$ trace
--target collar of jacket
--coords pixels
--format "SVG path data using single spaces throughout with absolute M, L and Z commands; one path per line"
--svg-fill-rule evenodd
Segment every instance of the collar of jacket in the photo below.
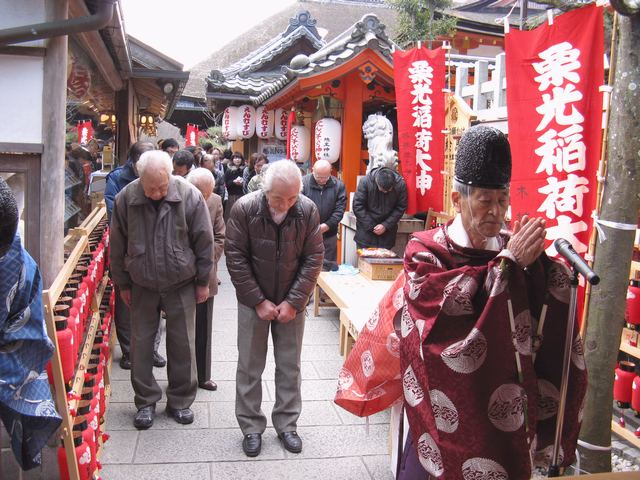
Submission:
M 177 186 L 177 182 L 186 180 L 170 175 L 169 184 L 167 194 L 163 199 L 164 201 L 177 203 L 182 201 L 182 196 L 178 190 Z M 133 194 L 129 205 L 143 205 L 150 201 L 145 195 L 139 178 L 132 184 Z
M 320 186 L 317 182 L 313 174 L 311 174 L 310 183 L 310 187 L 318 190 L 322 190 L 329 187 L 333 186 L 335 182 L 334 176 L 330 176 L 325 185 L 324 186 Z
M 259 202 L 259 208 L 256 215 L 272 219 L 271 213 L 270 213 L 267 199 L 266 195 L 264 191 L 260 190 L 259 194 L 261 198 Z M 303 213 L 302 208 L 300 200 L 300 193 L 298 199 L 294 205 L 288 210 L 286 218 L 294 217 L 297 218 L 303 218 Z

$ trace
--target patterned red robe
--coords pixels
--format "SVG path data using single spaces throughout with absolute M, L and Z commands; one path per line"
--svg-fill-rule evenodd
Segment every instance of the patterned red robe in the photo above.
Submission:
M 495 479 L 530 479 L 533 466 L 548 465 L 551 458 L 558 405 L 569 296 L 569 272 L 565 266 L 543 255 L 525 271 L 516 264 L 510 253 L 462 248 L 451 241 L 444 227 L 415 234 L 405 250 L 405 305 L 401 318 L 400 360 L 406 410 L 419 462 L 431 476 L 448 480 Z M 581 341 L 576 330 L 561 448 L 561 466 L 573 463 L 587 382 Z M 499 237 L 503 248 L 508 238 Z

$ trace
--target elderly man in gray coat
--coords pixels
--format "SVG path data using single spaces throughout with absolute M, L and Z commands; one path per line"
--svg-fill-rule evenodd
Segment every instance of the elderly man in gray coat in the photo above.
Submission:
M 139 178 L 125 187 L 116 197 L 111 223 L 110 238 L 110 255 L 113 280 L 119 288 L 122 299 L 131 308 L 132 332 L 130 356 L 132 364 L 131 377 L 137 410 L 133 425 L 139 429 L 149 428 L 153 423 L 156 402 L 162 398 L 162 391 L 153 375 L 153 350 L 155 333 L 158 327 L 159 311 L 163 309 L 167 318 L 167 346 L 168 366 L 167 413 L 179 423 L 185 424 L 193 422 L 194 417 L 190 407 L 196 396 L 197 384 L 195 358 L 195 305 L 207 300 L 209 293 L 208 285 L 213 256 L 213 235 L 210 217 L 204 198 L 198 190 L 184 179 L 172 176 L 173 165 L 168 153 L 159 151 L 150 151 L 143 154 L 137 164 Z

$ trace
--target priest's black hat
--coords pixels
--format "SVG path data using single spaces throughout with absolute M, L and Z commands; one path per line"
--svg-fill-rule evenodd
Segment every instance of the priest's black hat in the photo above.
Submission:
M 508 188 L 510 183 L 512 166 L 510 146 L 506 135 L 496 128 L 481 125 L 477 125 L 469 128 L 463 135 L 459 143 L 456 155 L 454 179 L 460 183 L 476 187 L 491 189 L 501 189 Z

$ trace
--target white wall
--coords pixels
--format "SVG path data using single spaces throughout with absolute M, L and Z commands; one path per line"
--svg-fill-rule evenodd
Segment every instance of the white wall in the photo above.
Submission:
M 15 143 L 42 143 L 42 130 L 43 98 L 43 57 L 9 55 L 0 55 L 0 110 L 5 121 L 0 123 L 0 142 Z M 46 22 L 45 0 L 0 0 L 0 29 Z M 15 44 L 21 46 L 45 46 L 44 40 Z

